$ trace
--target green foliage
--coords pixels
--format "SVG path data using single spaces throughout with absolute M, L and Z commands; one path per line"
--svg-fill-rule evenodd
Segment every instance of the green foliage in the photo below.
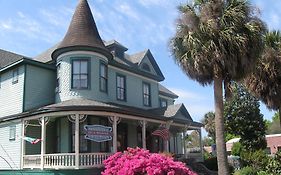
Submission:
M 213 138 L 208 137 L 204 137 L 202 141 L 203 142 L 203 146 L 210 146 L 216 143 L 215 142 L 213 139 Z
M 257 175 L 257 173 L 255 169 L 252 167 L 248 166 L 246 167 L 245 167 L 240 170 L 235 172 L 234 175 Z
M 226 129 L 228 133 L 240 136 L 240 143 L 248 150 L 253 151 L 266 148 L 265 132 L 266 128 L 265 123 L 263 119 L 263 115 L 260 112 L 259 106 L 260 106 L 258 99 L 253 96 L 241 85 L 235 83 L 233 86 L 233 96 L 230 100 L 225 103 L 225 107 Z
M 204 160 L 207 160 L 214 157 L 212 154 L 204 150 L 203 154 Z
M 281 174 L 281 152 L 279 152 L 273 157 L 269 157 L 268 162 L 265 168 L 265 172 L 269 175 L 275 175 L 279 174 L 277 175 Z
M 235 138 L 238 138 L 239 136 L 232 134 L 228 132 L 227 131 L 225 138 L 226 141 L 228 141 Z
M 194 130 L 195 131 L 193 131 L 189 134 L 187 136 L 185 140 L 187 141 L 187 147 L 190 148 L 199 147 L 200 145 L 200 139 L 199 134 L 198 132 Z
M 205 129 L 208 133 L 208 136 L 212 138 L 214 141 L 216 137 L 214 136 L 216 136 L 215 131 L 215 113 L 213 112 L 209 112 L 205 114 L 203 120 L 202 119 L 202 124 L 203 124 Z
M 267 165 L 268 161 L 268 157 L 264 150 L 260 150 L 252 152 L 243 149 L 240 155 L 241 157 L 242 164 L 245 166 L 250 166 L 254 168 L 255 170 L 259 171 L 264 170 Z
M 240 156 L 241 153 L 243 148 L 240 142 L 237 142 L 233 144 L 231 152 L 231 155 L 236 156 Z
M 275 114 L 272 119 L 272 123 L 271 121 L 268 121 L 268 125 L 266 133 L 267 131 L 267 134 L 280 134 L 281 132 L 280 122 L 279 122 L 280 120 L 279 113 L 275 113 Z

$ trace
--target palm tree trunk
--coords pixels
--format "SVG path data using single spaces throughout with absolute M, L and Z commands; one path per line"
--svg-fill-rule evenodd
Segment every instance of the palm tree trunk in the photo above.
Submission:
M 280 106 L 278 110 L 279 114 L 279 123 L 281 129 L 281 108 Z
M 214 88 L 215 108 L 215 118 L 216 138 L 216 146 L 217 152 L 218 170 L 218 174 L 221 175 L 229 175 L 229 173 L 227 157 L 225 141 L 224 129 L 225 130 L 224 124 L 223 107 L 223 98 L 222 83 L 223 83 L 221 74 L 219 72 L 216 77 L 215 75 L 214 82 Z

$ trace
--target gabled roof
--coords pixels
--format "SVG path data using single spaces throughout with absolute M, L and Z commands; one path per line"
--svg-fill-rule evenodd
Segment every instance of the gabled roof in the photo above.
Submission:
M 59 44 L 57 49 L 53 52 L 52 57 L 54 59 L 55 59 L 61 54 L 68 51 L 79 50 L 89 50 L 97 52 L 109 58 L 113 57 L 112 56 L 108 49 L 105 46 L 101 38 L 97 29 L 96 24 L 94 19 L 89 5 L 87 1 L 88 0 L 80 0 L 78 5 L 72 18 L 72 20 L 65 36 L 61 43 Z
M 50 48 L 39 55 L 35 57 L 34 56 L 34 60 L 35 60 L 45 63 L 52 61 L 52 53 L 57 49 L 60 44 L 60 42 L 56 44 Z
M 162 73 L 153 56 L 150 50 L 148 48 L 147 50 L 134 54 L 129 57 L 129 60 L 133 63 L 138 65 L 142 65 L 141 64 L 145 57 L 147 57 L 152 65 L 153 67 L 153 68 L 158 76 L 163 78 L 164 80 L 164 75 Z
M 0 49 L 0 69 L 9 65 L 22 59 L 26 57 L 18 54 L 17 54 L 7 51 Z
M 173 98 L 177 98 L 180 97 L 165 87 L 163 85 L 159 84 L 159 94 L 162 95 L 167 96 Z
M 143 50 L 145 51 L 141 51 L 141 52 L 130 55 L 128 58 L 131 62 L 135 64 L 139 64 L 145 56 L 147 54 L 148 50 Z

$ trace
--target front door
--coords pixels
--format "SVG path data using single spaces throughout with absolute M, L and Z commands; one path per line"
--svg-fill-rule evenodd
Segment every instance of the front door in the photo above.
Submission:
M 127 138 L 128 134 L 127 135 L 128 131 L 128 127 L 126 123 L 120 123 L 119 125 L 118 123 L 117 139 L 117 149 L 118 153 L 119 151 L 121 152 L 127 149 L 128 145 L 128 136 Z

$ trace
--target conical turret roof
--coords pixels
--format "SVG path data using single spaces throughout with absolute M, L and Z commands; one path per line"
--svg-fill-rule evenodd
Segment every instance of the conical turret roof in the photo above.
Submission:
M 55 59 L 61 54 L 70 51 L 79 50 L 79 51 L 83 50 L 90 51 L 94 51 L 103 55 L 107 57 L 107 58 L 111 58 L 112 56 L 108 49 L 105 46 L 101 38 L 97 29 L 95 21 L 91 12 L 91 10 L 87 0 L 80 0 L 78 6 L 77 6 L 71 22 L 67 32 L 63 40 L 59 45 L 57 49 L 53 52 L 52 57 L 54 59 Z

